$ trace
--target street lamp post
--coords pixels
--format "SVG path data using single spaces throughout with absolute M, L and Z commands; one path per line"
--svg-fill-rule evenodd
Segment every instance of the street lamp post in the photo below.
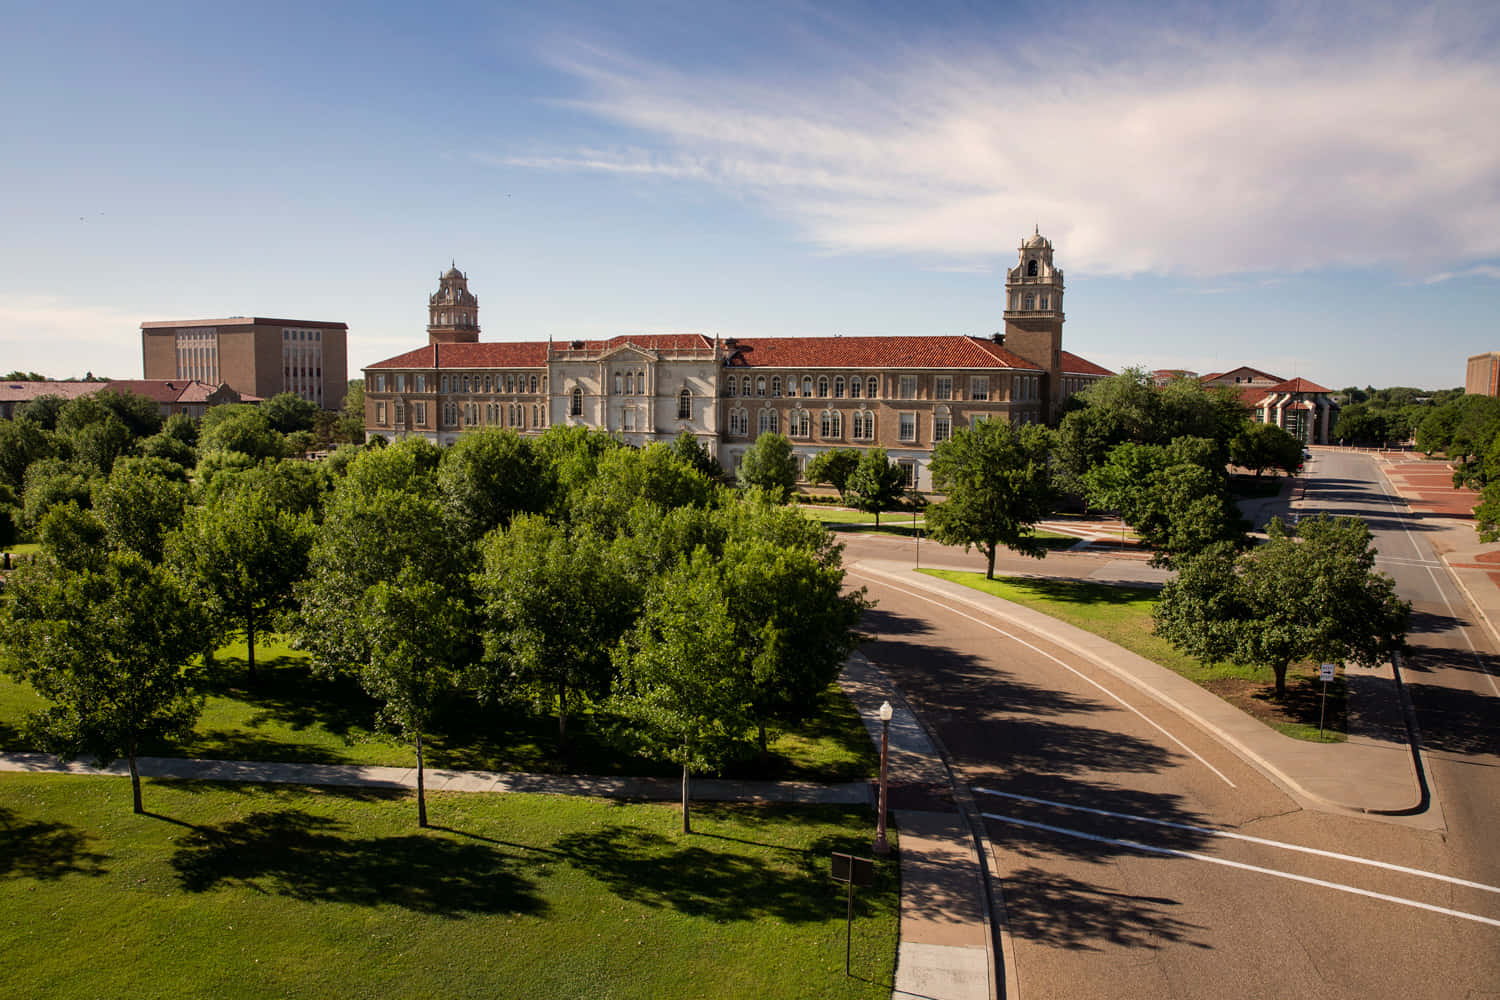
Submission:
M 889 853 L 890 849 L 887 841 L 886 830 L 888 780 L 888 762 L 889 724 L 894 712 L 889 701 L 883 701 L 878 713 L 882 723 L 879 797 L 877 828 L 873 849 L 877 854 L 884 855 Z

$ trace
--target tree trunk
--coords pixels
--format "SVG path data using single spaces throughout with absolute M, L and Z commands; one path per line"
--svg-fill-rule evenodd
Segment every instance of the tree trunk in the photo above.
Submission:
M 1275 696 L 1278 701 L 1284 699 L 1286 691 L 1286 677 L 1288 665 L 1284 663 L 1273 665 L 1273 670 L 1275 678 Z
M 684 763 L 682 769 L 682 834 L 691 834 L 689 810 L 689 765 Z
M 128 755 L 128 762 L 132 785 L 133 801 L 133 813 L 138 814 L 144 814 L 140 782 L 135 755 L 133 749 Z
M 763 775 L 768 767 L 768 754 L 767 731 L 764 721 L 757 722 L 758 730 L 759 756 Z
M 558 700 L 558 738 L 560 750 L 566 750 L 567 744 L 567 712 L 566 697 L 567 689 L 565 683 L 559 681 L 557 694 Z
M 255 665 L 255 621 L 253 611 L 247 615 L 247 647 L 248 681 L 253 684 L 256 680 Z
M 987 566 L 986 577 L 989 581 L 994 579 L 994 566 L 996 554 L 996 546 L 991 545 L 987 549 L 986 553 L 987 557 Z
M 419 730 L 416 735 L 417 767 L 417 787 L 418 799 L 419 827 L 426 828 L 428 824 L 425 805 L 424 769 L 423 740 Z

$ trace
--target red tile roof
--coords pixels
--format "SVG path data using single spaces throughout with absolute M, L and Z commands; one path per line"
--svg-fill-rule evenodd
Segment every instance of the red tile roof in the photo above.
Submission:
M 1109 370 L 1067 351 L 1060 352 L 1061 367 L 1064 374 L 1109 376 L 1115 374 Z
M 1330 393 L 1329 389 L 1320 386 L 1304 378 L 1300 377 L 1285 381 L 1266 389 L 1266 393 Z
M 347 330 L 347 324 L 342 322 L 318 321 L 243 316 L 226 318 L 143 322 L 140 329 L 162 329 L 219 326 L 239 326 L 260 325 L 299 328 L 338 330 Z
M 1242 373 L 1246 373 L 1247 377 L 1251 379 L 1259 377 L 1263 386 L 1266 382 L 1277 383 L 1283 381 L 1281 377 L 1249 366 L 1244 365 L 1222 372 L 1201 377 L 1200 382 L 1206 383 L 1218 381 L 1232 375 L 1236 376 Z M 1244 383 L 1226 383 L 1231 385 Z
M 825 368 L 874 367 L 919 368 L 1011 368 L 1036 371 L 1039 367 L 987 339 L 964 336 L 897 336 L 857 337 L 754 338 L 737 340 L 729 366 L 735 368 Z
M 11 382 L 0 382 L 0 402 L 19 402 L 32 400 L 44 396 L 53 395 L 68 399 L 91 394 L 98 391 L 108 383 L 94 382 L 41 381 Z
M 366 366 L 370 369 L 403 369 L 530 367 L 541 368 L 546 366 L 548 344 L 544 342 L 476 342 L 472 343 L 447 343 L 427 346 Z

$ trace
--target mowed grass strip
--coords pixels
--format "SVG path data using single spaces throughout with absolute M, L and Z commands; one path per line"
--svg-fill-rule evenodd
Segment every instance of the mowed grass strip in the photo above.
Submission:
M 256 681 L 248 680 L 243 642 L 224 647 L 208 672 L 204 710 L 189 741 L 143 750 L 148 755 L 218 759 L 369 765 L 414 766 L 413 747 L 374 728 L 377 705 L 351 677 L 323 678 L 312 673 L 306 654 L 290 648 L 279 637 L 269 636 L 257 643 Z M 556 717 L 533 712 L 524 704 L 481 706 L 457 697 L 441 711 L 426 740 L 427 766 L 458 769 L 608 775 L 675 775 L 674 765 L 624 752 L 607 738 L 608 718 L 586 711 L 570 718 L 567 746 L 558 745 Z M 797 725 L 771 728 L 766 762 L 753 752 L 726 770 L 728 777 L 837 782 L 868 779 L 879 762 L 867 731 L 836 684 L 824 692 L 811 719 Z M 28 686 L 0 676 L 0 750 L 37 749 L 24 737 L 24 716 L 46 705 Z
M 869 810 L 708 805 L 695 807 L 695 835 L 681 836 L 676 806 L 540 796 L 429 794 L 432 829 L 416 829 L 414 800 L 402 793 L 158 781 L 145 782 L 146 817 L 129 813 L 129 784 L 121 779 L 52 775 L 0 774 L 1 995 L 11 1000 L 111 997 L 780 998 L 889 997 L 897 934 L 898 876 L 894 860 L 879 863 L 875 886 L 855 891 L 853 979 L 844 975 L 844 888 L 828 878 L 832 850 L 868 855 Z
M 1114 586 L 1087 581 L 1010 577 L 986 580 L 984 574 L 923 568 L 922 573 L 954 582 L 1032 609 L 1092 633 L 1171 670 L 1233 703 L 1287 736 L 1317 742 L 1344 741 L 1347 710 L 1343 677 L 1328 686 L 1327 723 L 1321 736 L 1317 722 L 1319 710 L 1316 664 L 1295 665 L 1288 671 L 1288 696 L 1285 704 L 1274 703 L 1267 694 L 1273 678 L 1270 670 L 1230 662 L 1208 663 L 1183 653 L 1153 633 L 1152 609 L 1159 593 L 1153 589 Z

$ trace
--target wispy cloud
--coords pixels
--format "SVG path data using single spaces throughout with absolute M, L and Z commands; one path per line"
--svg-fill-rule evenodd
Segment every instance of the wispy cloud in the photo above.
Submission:
M 834 252 L 900 252 L 949 258 L 1011 253 L 1016 237 L 1035 220 L 1066 250 L 1067 267 L 1098 274 L 1174 273 L 1194 276 L 1396 264 L 1418 253 L 1453 265 L 1500 256 L 1500 130 L 1486 125 L 1500 120 L 1500 58 L 1465 38 L 1494 37 L 1494 18 L 1480 27 L 1423 14 L 1372 22 L 1353 7 L 1312 25 L 1302 14 L 1272 15 L 1252 27 L 1230 25 L 1121 37 L 1121 25 L 1047 25 L 1048 34 L 1013 42 L 940 39 L 813 39 L 827 57 L 802 60 L 822 71 L 787 73 L 677 68 L 594 47 L 557 59 L 587 91 L 570 106 L 629 129 L 641 141 L 631 148 L 545 151 L 497 158 L 507 166 L 597 171 L 712 184 L 757 198 L 801 227 L 810 240 Z
M 1438 273 L 1426 278 L 1423 283 L 1429 285 L 1445 282 L 1456 279 L 1477 277 L 1500 280 L 1500 266 L 1492 265 L 1476 265 L 1476 266 L 1456 271 L 1447 271 Z

